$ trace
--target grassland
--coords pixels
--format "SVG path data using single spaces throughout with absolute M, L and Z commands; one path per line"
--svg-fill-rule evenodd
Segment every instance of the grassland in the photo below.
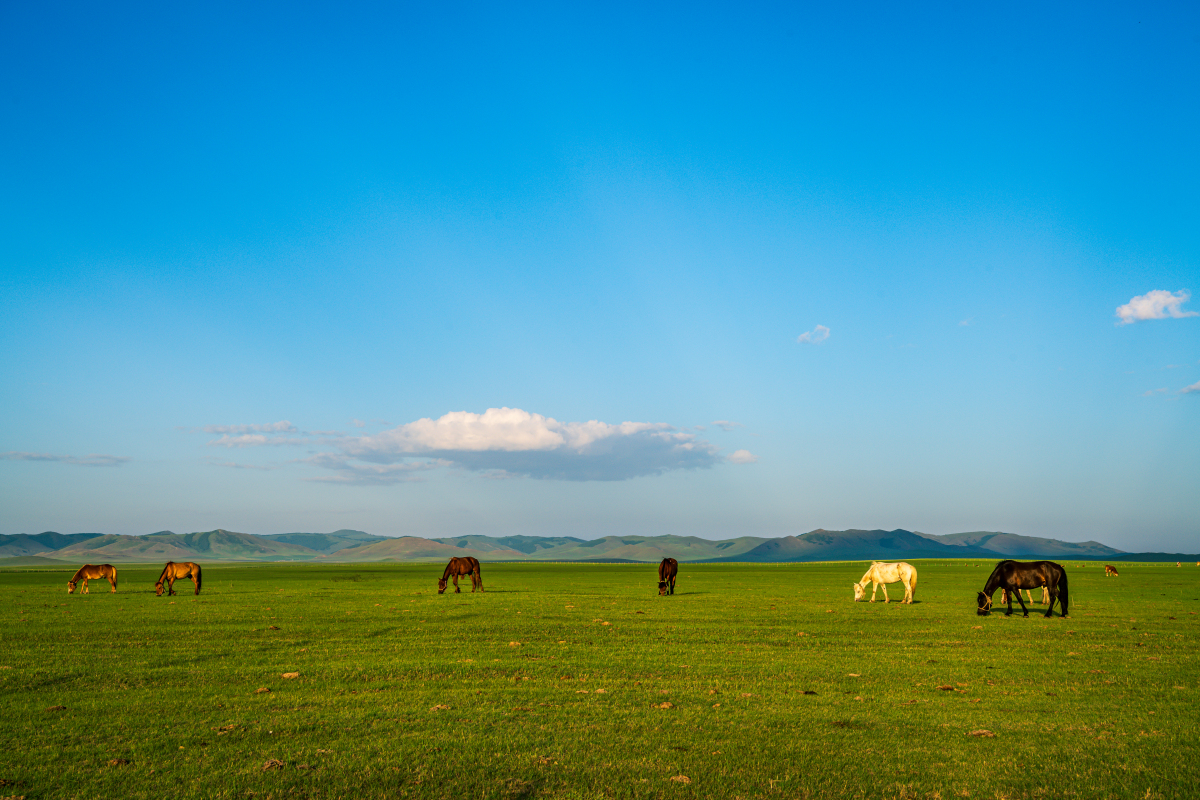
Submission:
M 850 584 L 862 574 L 862 564 L 683 565 L 675 597 L 657 598 L 652 565 L 485 564 L 486 594 L 436 595 L 437 567 L 426 565 L 208 565 L 203 594 L 157 598 L 150 589 L 158 569 L 122 567 L 119 595 L 97 585 L 88 597 L 65 594 L 66 571 L 45 569 L 0 571 L 0 797 L 52 798 L 283 797 L 579 798 L 922 797 L 1191 797 L 1200 785 L 1197 747 L 1200 568 L 1123 564 L 1120 579 L 1104 579 L 1101 566 L 1068 564 L 1073 605 L 1068 619 L 976 617 L 974 597 L 990 566 L 919 562 L 916 605 L 852 603 Z

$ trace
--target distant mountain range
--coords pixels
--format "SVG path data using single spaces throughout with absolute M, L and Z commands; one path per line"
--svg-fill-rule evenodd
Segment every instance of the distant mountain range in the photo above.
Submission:
M 1019 558 L 1133 560 L 1197 560 L 1194 554 L 1126 553 L 1093 541 L 1078 543 L 999 532 L 967 532 L 940 536 L 902 530 L 816 530 L 800 535 L 777 538 L 745 537 L 717 541 L 685 536 L 611 536 L 590 540 L 568 537 L 509 536 L 495 537 L 480 535 L 427 539 L 419 537 L 382 537 L 356 530 L 340 530 L 329 533 L 291 533 L 258 535 L 219 530 L 181 534 L 165 531 L 139 536 L 48 532 L 37 534 L 0 535 L 0 565 L 117 562 L 159 562 L 169 560 L 228 561 L 305 561 L 318 563 L 444 561 L 450 557 L 470 555 L 485 561 L 657 562 L 668 555 L 684 562 L 785 562 L 894 560 L 926 558 L 977 559 Z

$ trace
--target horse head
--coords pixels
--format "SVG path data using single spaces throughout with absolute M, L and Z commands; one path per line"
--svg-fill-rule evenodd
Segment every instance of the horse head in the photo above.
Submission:
M 76 586 L 76 581 L 68 581 L 68 594 L 74 593 Z
M 438 594 L 443 594 L 449 582 L 445 579 L 439 579 L 438 584 Z
M 156 582 L 155 586 L 155 590 L 156 596 L 162 596 L 164 590 L 164 586 L 161 580 L 160 582 Z
M 668 591 L 668 585 L 666 581 L 661 581 L 658 583 L 659 595 L 661 596 L 666 595 Z
M 854 601 L 857 602 L 861 600 L 865 597 L 865 585 L 858 583 L 853 584 L 854 596 Z
M 986 615 L 989 613 L 992 606 L 992 598 L 988 595 L 981 591 L 978 593 L 977 600 L 977 615 L 982 616 Z

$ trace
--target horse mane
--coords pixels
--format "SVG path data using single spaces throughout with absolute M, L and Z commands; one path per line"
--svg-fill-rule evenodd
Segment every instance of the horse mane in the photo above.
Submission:
M 84 571 L 89 565 L 85 565 L 80 567 L 74 575 L 69 582 L 72 583 L 77 583 L 80 579 Z
M 443 574 L 442 581 L 447 581 L 450 576 L 452 566 L 457 557 L 452 557 L 448 563 L 445 569 Z
M 163 570 L 158 580 L 156 585 L 162 584 L 165 580 L 167 576 L 168 572 L 170 568 L 175 562 L 168 561 Z

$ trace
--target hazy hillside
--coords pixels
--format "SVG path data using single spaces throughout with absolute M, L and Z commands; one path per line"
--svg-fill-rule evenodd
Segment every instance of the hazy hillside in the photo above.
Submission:
M 213 531 L 180 534 L 164 531 L 142 536 L 126 536 L 114 535 L 91 538 L 55 552 L 53 557 L 62 559 L 78 558 L 93 561 L 184 561 L 200 559 L 217 560 L 308 560 L 317 557 L 320 553 L 309 548 L 284 542 L 276 542 L 268 538 L 218 529 Z
M 266 535 L 261 538 L 297 545 L 325 554 L 332 553 L 346 548 L 355 547 L 367 542 L 378 541 L 384 538 L 360 531 L 352 530 L 339 530 L 331 533 L 310 533 L 302 532 Z
M 871 530 L 828 531 L 820 529 L 801 535 L 768 540 L 741 555 L 724 557 L 716 560 L 726 561 L 783 562 L 850 560 L 884 560 L 893 561 L 908 558 L 964 557 L 995 556 L 990 553 L 969 547 L 949 545 L 900 529 L 889 531 Z
M 356 562 L 387 561 L 445 561 L 454 556 L 473 556 L 481 560 L 521 560 L 526 558 L 526 554 L 510 549 L 498 549 L 484 550 L 448 544 L 441 541 L 408 536 L 395 538 L 384 538 L 352 548 L 341 550 L 321 557 L 321 561 Z
M 53 532 L 45 532 L 33 535 L 28 534 L 0 535 L 0 557 L 15 557 L 35 555 L 55 551 L 80 541 L 101 536 L 99 533 L 86 533 L 64 534 Z
M 483 561 L 627 561 L 655 563 L 668 556 L 683 562 L 715 561 L 776 562 L 895 560 L 926 558 L 961 558 L 991 561 L 1000 558 L 1085 558 L 1163 560 L 1196 560 L 1184 554 L 1126 554 L 1096 542 L 1073 543 L 999 532 L 971 532 L 937 536 L 903 530 L 816 530 L 804 534 L 777 538 L 745 537 L 714 541 L 688 536 L 608 536 L 589 541 L 569 536 L 554 537 L 470 535 L 429 539 L 411 536 L 388 538 L 354 530 L 256 535 L 219 529 L 185 534 L 161 531 L 143 536 L 45 533 L 0 536 L 0 559 L 43 559 L 68 563 L 194 561 L 322 561 L 327 562 L 444 561 L 453 556 L 473 556 Z
M 923 537 L 945 544 L 973 547 L 1009 557 L 1030 556 L 1034 555 L 1046 558 L 1059 557 L 1078 558 L 1111 556 L 1122 552 L 1094 541 L 1078 543 L 999 532 L 969 532 L 943 535 L 917 534 Z

